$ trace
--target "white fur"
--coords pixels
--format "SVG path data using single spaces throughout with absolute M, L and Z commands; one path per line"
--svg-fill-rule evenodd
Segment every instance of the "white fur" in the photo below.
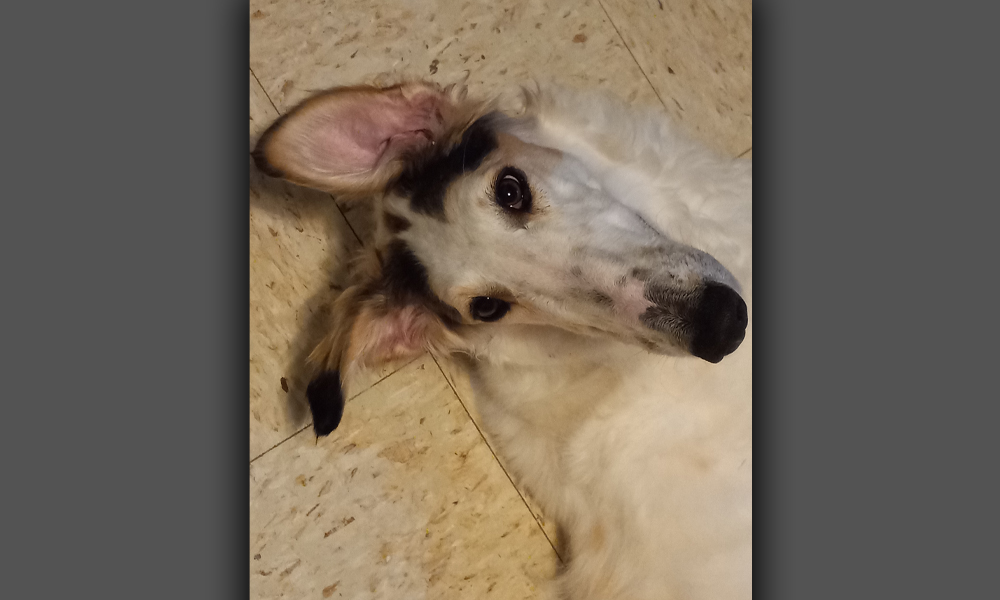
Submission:
M 563 597 L 574 600 L 730 600 L 752 598 L 752 173 L 750 161 L 722 159 L 688 139 L 660 114 L 630 112 L 613 100 L 544 88 L 533 94 L 538 125 L 518 134 L 525 141 L 559 150 L 581 163 L 604 190 L 669 237 L 711 254 L 738 279 L 751 316 L 744 344 L 717 365 L 694 358 L 661 356 L 607 338 L 584 336 L 553 327 L 524 324 L 489 329 L 472 339 L 474 357 L 469 369 L 486 432 L 518 480 L 568 536 L 569 566 L 558 583 Z

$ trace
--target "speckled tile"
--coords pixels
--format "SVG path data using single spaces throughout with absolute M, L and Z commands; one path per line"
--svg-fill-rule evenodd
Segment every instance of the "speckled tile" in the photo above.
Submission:
M 348 402 L 341 426 L 328 437 L 317 441 L 309 431 L 301 432 L 250 465 L 250 598 L 320 598 L 440 600 L 474 598 L 520 599 L 539 598 L 554 573 L 557 557 L 431 358 L 424 356 Z
M 248 155 L 250 163 L 249 204 L 250 312 L 250 459 L 254 458 L 308 423 L 308 411 L 300 399 L 301 382 L 296 370 L 305 354 L 314 342 L 318 328 L 313 324 L 329 297 L 331 282 L 336 283 L 358 241 L 330 196 L 267 178 L 257 171 Z
M 731 156 L 736 156 L 752 146 L 752 0 L 706 0 L 695 2 L 673 2 L 666 0 L 601 0 L 602 4 L 668 111 L 698 137 Z
M 384 76 L 424 78 L 444 84 L 466 78 L 471 94 L 490 94 L 533 77 L 554 78 L 566 84 L 609 89 L 626 98 L 658 102 L 597 1 L 509 0 L 503 2 L 431 0 L 373 3 L 367 0 L 279 2 L 275 0 L 250 0 L 250 65 L 280 112 L 316 91 L 337 85 L 371 82 Z

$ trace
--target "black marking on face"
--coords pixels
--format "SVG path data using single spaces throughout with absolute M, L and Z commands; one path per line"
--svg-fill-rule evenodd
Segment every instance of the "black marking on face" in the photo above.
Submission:
M 444 199 L 449 185 L 462 174 L 476 170 L 487 156 L 497 148 L 497 138 L 490 124 L 492 117 L 488 115 L 474 122 L 464 133 L 460 143 L 445 153 L 434 155 L 428 159 L 411 166 L 400 176 L 395 185 L 396 192 L 408 197 L 413 211 L 444 220 Z
M 590 290 L 587 294 L 588 299 L 592 302 L 604 308 L 610 308 L 614 306 L 614 300 L 609 296 L 603 292 L 598 290 Z
M 324 372 L 319 375 L 308 385 L 306 393 L 313 419 L 314 430 L 317 437 L 326 436 L 337 428 L 343 416 L 344 404 L 344 399 L 338 370 Z
M 652 274 L 651 270 L 643 268 L 634 268 L 631 272 L 632 277 L 641 281 L 646 281 L 650 278 Z
M 578 266 L 573 266 L 570 270 L 570 274 L 574 277 L 582 277 L 583 273 L 581 268 Z
M 425 306 L 439 316 L 447 326 L 453 327 L 461 323 L 461 314 L 454 308 L 444 302 L 431 290 L 426 268 L 403 240 L 395 240 L 388 246 L 382 272 L 382 283 L 389 302 L 396 305 L 419 304 Z
M 640 338 L 639 341 L 646 349 L 655 352 L 659 348 L 658 344 L 654 341 L 650 339 L 644 338 Z
M 395 240 L 390 244 L 385 253 L 382 276 L 385 291 L 391 302 L 403 303 L 431 294 L 426 269 L 406 243 L 400 240 Z
M 392 234 L 396 234 L 407 230 L 411 225 L 410 221 L 403 217 L 392 213 L 384 213 L 385 224 L 388 231 Z

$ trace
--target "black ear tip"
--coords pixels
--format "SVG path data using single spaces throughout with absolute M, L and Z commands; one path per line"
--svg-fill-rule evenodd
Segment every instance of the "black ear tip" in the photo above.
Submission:
M 340 379 L 339 372 L 334 370 L 321 373 L 308 385 L 306 393 L 313 418 L 314 431 L 318 437 L 326 436 L 337 428 L 343 416 L 344 402 Z
M 264 149 L 264 138 L 262 138 L 251 154 L 253 160 L 258 170 L 263 173 L 272 177 L 279 178 L 283 178 L 284 174 L 281 170 L 277 168 L 268 161 Z
M 251 154 L 253 160 L 258 170 L 272 177 L 279 178 L 285 178 L 284 172 L 272 164 L 267 158 L 266 153 L 266 149 L 271 139 L 286 120 L 289 114 L 280 117 L 260 136 Z

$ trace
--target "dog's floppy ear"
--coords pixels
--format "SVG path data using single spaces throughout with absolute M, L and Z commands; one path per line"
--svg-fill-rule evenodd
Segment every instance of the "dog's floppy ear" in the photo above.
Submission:
M 391 263 L 376 277 L 346 289 L 334 303 L 330 319 L 330 331 L 308 357 L 309 369 L 312 374 L 306 393 L 313 419 L 316 436 L 326 436 L 338 426 L 342 417 L 345 402 L 344 385 L 361 369 L 381 366 L 390 362 L 415 358 L 424 352 L 446 353 L 461 348 L 462 341 L 453 331 L 461 318 L 454 309 L 411 289 L 400 290 Z
M 407 158 L 434 144 L 443 142 L 455 126 L 462 126 L 464 89 L 451 87 L 443 90 L 428 83 L 408 83 L 388 88 L 364 87 L 336 88 L 316 95 L 304 101 L 274 123 L 261 137 L 253 153 L 254 160 L 262 172 L 306 186 L 348 197 L 365 195 L 383 188 L 389 180 L 401 171 Z

